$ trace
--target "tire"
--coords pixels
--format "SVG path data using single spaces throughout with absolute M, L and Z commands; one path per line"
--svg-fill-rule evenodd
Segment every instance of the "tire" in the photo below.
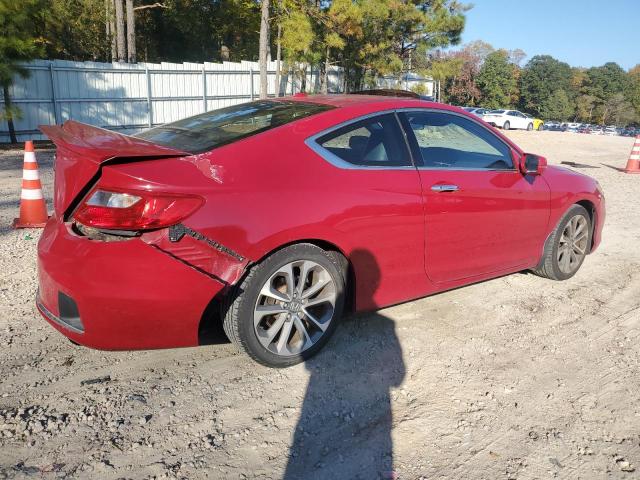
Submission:
M 506 121 L 503 126 L 504 131 L 505 130 L 509 130 L 510 128 L 510 122 L 508 121 Z
M 228 337 L 238 348 L 260 364 L 270 367 L 279 368 L 295 365 L 315 355 L 327 342 L 333 333 L 343 313 L 347 273 L 347 262 L 340 254 L 326 251 L 312 244 L 296 244 L 277 251 L 253 267 L 242 281 L 231 291 L 223 308 L 223 328 Z M 321 284 L 320 290 L 312 295 L 304 296 Z M 299 282 L 303 271 L 307 271 L 304 282 Z M 265 315 L 264 310 L 279 312 Z M 254 326 L 254 317 L 259 319 Z M 325 297 L 332 300 L 322 301 Z M 294 293 L 290 293 L 290 285 Z
M 539 131 L 543 131 L 544 129 L 544 124 L 542 123 L 538 126 L 537 130 Z
M 587 209 L 575 203 L 563 216 L 554 230 L 546 241 L 541 261 L 533 271 L 537 275 L 554 280 L 565 280 L 571 278 L 578 271 L 590 249 L 592 233 L 591 221 Z M 583 226 L 575 229 L 577 236 L 585 232 L 584 236 L 578 241 L 568 241 L 570 235 L 565 231 L 570 228 L 571 221 Z M 578 255 L 576 250 L 572 248 L 573 245 L 584 253 Z M 566 264 L 568 254 L 570 263 Z M 573 263 L 574 255 L 577 260 Z M 564 253 L 560 252 L 562 248 Z M 573 251 L 572 255 L 569 251 Z
M 533 124 L 531 123 L 530 122 L 527 126 L 527 131 L 532 131 L 533 129 Z

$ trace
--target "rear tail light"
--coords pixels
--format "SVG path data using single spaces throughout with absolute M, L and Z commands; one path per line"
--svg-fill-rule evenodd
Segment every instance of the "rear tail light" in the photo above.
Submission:
M 203 199 L 197 196 L 144 192 L 122 192 L 99 189 L 95 189 L 78 208 L 73 216 L 74 220 L 83 225 L 100 229 L 117 230 L 146 230 L 167 227 L 178 223 L 199 208 L 203 203 Z

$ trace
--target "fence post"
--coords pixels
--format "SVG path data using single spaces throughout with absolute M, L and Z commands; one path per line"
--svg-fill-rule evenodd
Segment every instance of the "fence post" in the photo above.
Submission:
M 202 69 L 202 79 L 203 101 L 203 113 L 207 112 L 207 83 L 205 65 L 203 62 Z
M 147 95 L 148 117 L 148 126 L 150 129 L 153 125 L 152 97 L 151 93 L 151 78 L 148 66 L 145 66 L 145 72 L 147 84 Z
M 251 66 L 249 70 L 250 86 L 250 93 L 251 101 L 255 100 L 254 99 L 255 94 L 254 91 L 254 74 L 253 69 Z
M 53 63 L 49 63 L 49 69 L 51 88 L 52 101 L 55 123 L 60 125 L 61 121 L 60 113 L 58 107 L 56 91 L 55 80 L 55 76 L 54 72 Z

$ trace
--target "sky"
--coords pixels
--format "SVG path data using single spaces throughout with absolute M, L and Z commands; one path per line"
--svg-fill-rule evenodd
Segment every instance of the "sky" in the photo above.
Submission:
M 465 0 L 461 3 L 474 3 L 473 8 L 467 12 L 467 21 L 462 37 L 462 44 L 481 39 L 494 47 L 510 50 L 520 48 L 528 54 L 522 65 L 536 54 L 548 54 L 571 65 L 584 67 L 599 66 L 609 61 L 615 61 L 626 70 L 640 63 L 640 0 L 480 0 Z

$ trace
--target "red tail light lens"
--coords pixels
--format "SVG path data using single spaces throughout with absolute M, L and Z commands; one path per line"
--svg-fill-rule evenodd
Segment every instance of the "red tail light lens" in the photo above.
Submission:
M 74 220 L 86 226 L 97 228 L 113 230 L 146 230 L 166 227 L 176 224 L 191 214 L 203 204 L 203 199 L 197 196 L 142 192 L 120 192 L 97 189 L 90 194 L 73 215 Z

